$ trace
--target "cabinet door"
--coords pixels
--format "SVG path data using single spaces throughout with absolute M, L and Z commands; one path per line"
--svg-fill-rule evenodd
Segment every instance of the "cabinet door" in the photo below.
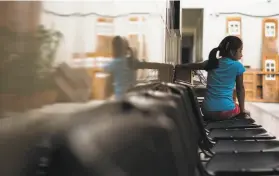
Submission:
M 263 96 L 264 100 L 268 102 L 269 101 L 277 101 L 278 99 L 278 88 L 276 87 L 277 81 L 264 81 L 263 90 Z
M 97 46 L 96 51 L 97 55 L 107 56 L 111 56 L 112 54 L 112 42 L 113 36 L 109 36 L 99 35 L 97 37 Z
M 244 83 L 246 95 L 246 99 L 247 101 L 251 101 L 256 98 L 256 94 L 257 88 L 256 83 L 257 78 L 257 74 L 252 72 L 246 72 L 248 73 L 244 73 Z
M 114 19 L 112 18 L 106 18 L 100 17 L 102 18 L 98 18 L 96 24 L 96 43 L 97 43 L 95 52 L 97 56 L 110 57 L 112 56 L 112 40 L 114 36 Z

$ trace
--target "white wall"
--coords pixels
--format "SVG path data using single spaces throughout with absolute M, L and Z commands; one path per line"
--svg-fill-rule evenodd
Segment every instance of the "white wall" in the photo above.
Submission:
M 198 23 L 197 25 L 196 40 L 196 61 L 198 62 L 202 61 L 203 56 L 202 55 L 202 51 L 203 37 L 202 39 L 203 33 L 203 24 L 202 17 L 200 17 L 197 22 Z
M 243 57 L 243 61 L 244 65 L 249 65 L 253 68 L 261 68 L 261 54 L 262 32 L 262 18 L 258 18 L 248 17 L 240 15 L 218 15 L 219 13 L 224 12 L 239 12 L 247 14 L 256 15 L 266 15 L 279 13 L 279 0 L 273 0 L 269 3 L 267 3 L 267 0 L 232 0 L 234 1 L 226 0 L 181 0 L 181 8 L 204 8 L 203 30 L 203 46 L 202 44 L 203 52 L 203 59 L 206 60 L 211 49 L 217 46 L 221 40 L 225 37 L 226 33 L 226 17 L 231 16 L 240 16 L 242 19 L 242 37 L 244 44 Z M 279 15 L 273 18 L 279 19 Z M 181 20 L 187 20 L 186 18 Z
M 103 1 L 99 1 L 85 1 L 81 2 L 69 1 L 60 2 L 56 1 L 43 1 L 44 9 L 62 14 L 77 13 L 86 13 L 93 12 L 104 15 L 117 15 L 137 12 L 138 13 L 150 13 L 153 15 L 148 15 L 146 24 L 140 28 L 140 31 L 146 34 L 147 51 L 150 62 L 164 62 L 165 38 L 165 25 L 166 1 L 125 1 L 117 0 Z M 56 29 L 62 32 L 64 36 L 64 40 L 57 54 L 57 62 L 68 61 L 72 60 L 72 54 L 76 52 L 94 52 L 96 45 L 96 25 L 95 21 L 98 16 L 78 17 L 61 17 L 43 13 L 41 23 L 47 27 Z M 128 17 L 122 17 L 115 20 L 116 26 L 113 30 L 116 35 L 121 35 L 125 36 L 132 30 L 129 28 Z

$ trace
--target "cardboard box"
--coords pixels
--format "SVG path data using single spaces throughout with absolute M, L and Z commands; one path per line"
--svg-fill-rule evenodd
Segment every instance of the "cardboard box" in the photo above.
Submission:
M 68 100 L 72 102 L 82 102 L 87 101 L 90 99 L 91 93 L 91 89 L 92 81 L 89 75 L 88 74 L 86 69 L 80 68 L 73 68 L 69 67 L 69 65 L 65 63 L 62 63 L 57 69 L 55 76 L 55 81 L 57 85 L 61 90 L 66 95 Z

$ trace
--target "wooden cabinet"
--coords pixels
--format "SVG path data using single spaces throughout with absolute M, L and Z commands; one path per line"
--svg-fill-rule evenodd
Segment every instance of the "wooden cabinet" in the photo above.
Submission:
M 112 57 L 112 41 L 114 37 L 114 18 L 106 17 L 101 17 L 97 19 L 96 24 L 96 40 L 97 44 L 95 50 L 94 48 L 96 54 L 101 56 L 104 57 Z
M 247 71 L 244 75 L 244 81 L 246 97 L 246 101 L 261 102 L 279 102 L 279 73 L 274 73 L 276 78 L 276 79 L 271 82 L 266 80 L 266 76 L 270 74 L 267 72 L 263 72 L 259 70 L 247 70 Z
M 108 36 L 102 35 L 98 35 L 97 38 L 98 44 L 97 42 L 96 53 L 97 53 L 101 56 L 105 57 L 106 56 L 112 56 L 112 41 L 114 36 Z
M 104 100 L 108 98 L 113 95 L 112 77 L 110 74 L 106 73 L 101 69 L 95 68 L 91 69 L 88 71 L 91 72 L 92 84 L 92 99 L 99 100 Z
M 244 83 L 246 96 L 246 100 L 248 101 L 252 101 L 256 98 L 257 94 L 257 85 L 258 81 L 256 72 L 254 71 L 247 71 L 244 75 Z

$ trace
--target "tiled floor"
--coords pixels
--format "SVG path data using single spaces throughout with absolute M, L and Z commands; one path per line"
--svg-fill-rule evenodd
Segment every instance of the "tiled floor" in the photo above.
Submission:
M 251 113 L 252 118 L 256 120 L 256 123 L 262 125 L 266 130 L 279 139 L 279 103 L 248 103 L 247 102 L 246 107 Z
M 279 119 L 279 103 L 253 103 L 254 105 L 268 112 L 269 113 L 273 114 L 273 115 L 278 117 Z

